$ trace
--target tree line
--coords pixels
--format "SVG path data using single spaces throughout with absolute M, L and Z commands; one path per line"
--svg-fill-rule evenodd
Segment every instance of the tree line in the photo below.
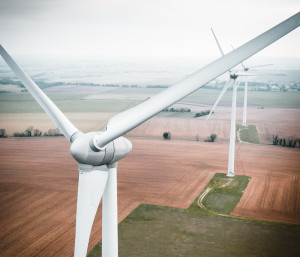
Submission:
M 49 130 L 44 132 L 38 129 L 35 129 L 33 126 L 29 126 L 26 130 L 19 132 L 14 132 L 13 135 L 15 137 L 30 137 L 49 136 L 61 136 L 63 135 L 59 130 L 58 128 L 53 129 L 49 129 Z M 0 131 L 0 138 L 3 137 L 1 138 L 7 137 L 7 134 L 5 129 L 1 128 Z
M 277 135 L 273 135 L 273 145 L 279 145 L 285 147 L 296 147 L 297 143 L 298 143 L 299 148 L 300 146 L 300 138 L 298 138 L 295 136 L 290 136 L 285 138 L 281 138 Z
M 211 134 L 211 135 L 205 138 L 204 141 L 205 142 L 215 142 L 217 138 L 217 134 Z M 171 132 L 168 131 L 163 133 L 163 138 L 167 140 L 170 140 L 171 138 Z M 196 141 L 200 141 L 200 138 L 197 134 L 196 139 Z
M 203 110 L 205 111 L 197 112 L 194 117 L 199 117 L 207 115 L 210 113 L 210 110 Z
M 188 108 L 175 108 L 171 107 L 173 108 L 167 108 L 163 109 L 163 112 L 190 112 L 192 111 Z

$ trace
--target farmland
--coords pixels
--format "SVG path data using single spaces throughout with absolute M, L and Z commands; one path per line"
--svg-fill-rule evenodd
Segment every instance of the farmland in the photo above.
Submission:
M 139 127 L 128 133 L 128 136 L 159 137 L 166 131 L 170 131 L 175 138 L 194 140 L 198 137 L 203 140 L 212 133 L 218 134 L 218 139 L 227 141 L 229 136 L 230 102 L 230 92 L 226 93 L 224 98 L 208 122 L 205 116 L 194 119 L 194 113 L 210 109 L 220 90 L 202 88 L 173 106 L 177 108 L 190 108 L 192 112 L 162 112 Z M 163 90 L 159 88 L 118 88 L 88 87 L 84 92 L 84 85 L 76 89 L 70 87 L 74 93 L 70 94 L 70 88 L 62 87 L 61 93 L 57 93 L 58 89 L 48 88 L 50 97 L 54 102 L 78 128 L 84 131 L 103 129 L 108 120 L 117 113 L 127 109 Z M 256 126 L 260 142 L 268 144 L 272 143 L 272 136 L 277 134 L 281 137 L 293 136 L 299 136 L 300 119 L 299 102 L 299 92 L 275 92 L 249 91 L 248 124 Z M 43 131 L 53 127 L 52 123 L 32 97 L 27 92 L 18 94 L 0 94 L 0 127 L 7 130 L 8 136 L 17 131 L 24 130 L 31 125 Z M 242 106 L 237 107 L 237 124 L 241 124 L 242 112 Z M 240 104 L 242 100 L 241 93 L 239 92 Z M 285 106 L 281 108 L 275 106 Z
M 217 108 L 215 112 L 211 117 L 209 121 L 206 121 L 206 116 L 198 118 L 182 119 L 183 118 L 173 117 L 165 118 L 157 116 L 149 120 L 140 126 L 126 134 L 129 136 L 138 136 L 161 137 L 164 131 L 170 131 L 173 138 L 195 140 L 197 135 L 202 140 L 213 133 L 217 134 L 220 141 L 228 141 L 230 133 L 230 107 L 223 107 L 221 108 Z M 300 109 L 296 108 L 272 108 L 258 109 L 254 107 L 250 107 L 248 110 L 248 116 L 247 123 L 251 125 L 255 124 L 258 134 L 260 143 L 268 144 L 272 144 L 272 136 L 277 134 L 283 137 L 286 137 L 294 135 L 300 138 Z M 237 124 L 242 124 L 242 108 L 237 108 Z
M 2 229 L 0 233 L 1 249 L 2 256 L 72 256 L 74 243 L 77 184 L 78 175 L 76 163 L 69 154 L 69 143 L 63 138 L 10 138 L 1 140 L 0 148 L 1 208 L 0 217 Z M 118 173 L 119 221 L 123 220 L 127 215 L 141 203 L 151 204 L 179 208 L 188 208 L 216 172 L 225 172 L 227 164 L 227 144 L 219 143 L 207 143 L 191 141 L 131 139 L 134 148 L 132 153 L 126 158 L 120 162 Z M 240 202 L 232 213 L 242 216 L 295 224 L 299 224 L 299 171 L 298 167 L 300 154 L 299 150 L 271 146 L 239 144 L 237 148 L 236 173 L 252 177 Z M 98 211 L 93 230 L 89 249 L 100 239 L 101 231 L 101 213 Z M 281 238 L 282 242 L 287 240 L 284 233 Z M 228 240 L 233 236 L 229 234 Z
M 244 223 L 239 219 L 215 218 L 211 216 L 178 216 L 189 215 L 188 209 L 216 172 L 225 174 L 227 165 L 230 122 L 230 91 L 226 96 L 208 122 L 205 116 L 194 119 L 194 113 L 210 108 L 220 91 L 203 88 L 176 104 L 174 108 L 190 108 L 192 112 L 162 112 L 126 134 L 133 143 L 133 152 L 119 164 L 118 175 L 118 194 L 119 222 L 124 221 L 120 225 L 120 252 L 125 256 L 135 256 L 127 252 L 126 245 L 130 248 L 130 240 L 136 240 L 137 230 L 145 230 L 143 226 L 131 227 L 129 223 L 142 217 L 145 210 L 153 215 L 153 223 L 147 223 L 153 230 L 153 235 L 157 235 L 157 240 L 173 249 L 182 249 L 184 255 L 188 255 L 193 246 L 181 243 L 196 239 L 197 249 L 208 253 L 216 246 L 216 257 L 228 252 L 222 252 L 227 241 L 236 242 L 233 236 L 243 238 L 234 230 L 248 231 L 251 243 L 257 233 L 261 233 L 261 238 L 266 238 L 268 245 L 260 244 L 257 251 L 262 252 L 275 245 L 281 245 L 281 249 L 287 249 L 288 241 L 298 233 L 300 205 L 299 192 L 299 150 L 267 145 L 262 144 L 271 144 L 273 135 L 278 134 L 281 138 L 293 135 L 300 137 L 299 131 L 300 123 L 299 92 L 249 92 L 248 124 L 255 125 L 259 138 L 260 145 L 236 144 L 236 174 L 252 177 L 241 199 L 232 214 L 245 218 L 276 222 L 281 222 L 298 225 L 285 225 L 281 224 L 269 227 L 269 223 L 253 221 Z M 0 223 L 2 228 L 0 234 L 0 256 L 72 256 L 74 243 L 77 188 L 78 173 L 76 163 L 69 154 L 69 143 L 63 138 L 9 138 L 0 140 Z M 96 87 L 76 88 L 76 93 L 69 93 L 75 88 L 64 87 L 62 92 L 57 88 L 47 88 L 50 97 L 74 124 L 84 132 L 103 129 L 109 119 L 117 113 L 133 106 L 162 90 L 158 88 L 122 88 L 102 90 Z M 44 131 L 55 126 L 28 93 L 5 94 L 0 94 L 0 128 L 5 128 L 10 136 L 14 132 L 24 130 L 31 125 Z M 164 241 L 159 239 L 163 233 L 169 233 L 176 224 L 172 224 L 166 228 L 161 225 L 166 223 L 165 217 L 179 224 L 186 224 L 190 229 L 175 234 L 177 240 Z M 92 233 L 89 249 L 91 249 L 101 237 L 101 212 L 99 208 Z M 148 256 L 144 253 L 168 256 L 158 251 L 150 251 L 160 245 L 145 244 L 154 238 L 148 237 L 139 244 L 140 256 Z M 212 133 L 218 134 L 217 143 L 196 142 L 197 135 L 201 141 Z M 206 238 L 212 230 L 218 231 L 227 228 L 229 233 Z M 237 124 L 241 124 L 242 113 L 241 96 L 237 110 Z M 172 135 L 172 140 L 162 140 L 162 133 L 169 130 Z M 242 240 L 241 245 L 250 250 L 251 245 Z M 275 234 L 274 244 L 269 242 Z M 192 220 L 191 224 L 187 223 L 188 218 Z M 200 237 L 188 237 L 192 234 Z M 124 220 L 130 213 L 129 220 Z

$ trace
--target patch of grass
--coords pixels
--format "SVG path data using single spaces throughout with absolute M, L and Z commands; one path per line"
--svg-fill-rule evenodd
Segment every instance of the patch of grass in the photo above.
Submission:
M 227 177 L 226 174 L 220 173 L 216 173 L 214 176 L 200 194 L 195 200 L 192 204 L 188 210 L 191 212 L 202 213 L 206 213 L 206 211 L 199 207 L 198 203 L 198 199 L 207 188 L 211 189 L 205 197 L 202 202 L 205 207 L 210 211 L 215 213 L 226 214 L 230 214 L 234 209 L 238 203 L 243 194 L 243 192 L 249 183 L 250 177 L 237 175 L 233 177 Z
M 197 213 L 192 213 L 186 210 L 160 206 L 142 204 L 135 209 L 132 213 L 119 224 L 119 256 L 124 257 L 128 256 L 135 257 L 162 257 L 187 256 L 191 257 L 208 256 L 232 256 L 234 257 L 270 256 L 278 257 L 285 256 L 297 257 L 300 249 L 298 242 L 300 238 L 300 226 L 289 225 L 247 220 L 237 219 Z M 98 242 L 87 257 L 97 257 L 101 256 L 101 242 Z
M 204 205 L 209 209 L 215 212 L 219 213 L 230 214 L 234 209 L 240 200 L 242 196 L 245 189 L 249 183 L 250 177 L 237 175 L 233 177 L 227 177 L 225 174 L 217 173 L 212 179 L 208 185 L 213 184 L 212 189 L 208 195 L 204 199 Z
M 239 131 L 241 141 L 255 144 L 259 144 L 259 138 L 257 130 L 255 125 L 248 125 L 248 127 L 244 127 L 241 125 L 236 125 L 236 130 Z

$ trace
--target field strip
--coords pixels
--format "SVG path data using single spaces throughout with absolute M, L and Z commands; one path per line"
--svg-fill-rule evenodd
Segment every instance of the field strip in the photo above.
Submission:
M 237 131 L 237 139 L 238 143 L 250 144 L 254 144 L 249 142 L 243 141 L 241 140 L 241 136 L 240 135 L 241 131 L 250 129 L 247 127 L 240 127 Z

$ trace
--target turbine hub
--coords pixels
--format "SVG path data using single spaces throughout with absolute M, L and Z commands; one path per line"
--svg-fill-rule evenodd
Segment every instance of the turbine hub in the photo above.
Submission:
M 92 132 L 90 133 L 82 134 L 78 136 L 72 144 L 70 150 L 72 156 L 78 163 L 91 165 L 94 166 L 108 165 L 116 162 L 120 160 L 126 156 L 130 153 L 132 149 L 132 145 L 130 141 L 123 137 L 120 137 L 109 143 L 101 150 L 97 150 L 93 149 L 91 142 L 95 136 L 100 135 L 98 134 L 102 132 Z

